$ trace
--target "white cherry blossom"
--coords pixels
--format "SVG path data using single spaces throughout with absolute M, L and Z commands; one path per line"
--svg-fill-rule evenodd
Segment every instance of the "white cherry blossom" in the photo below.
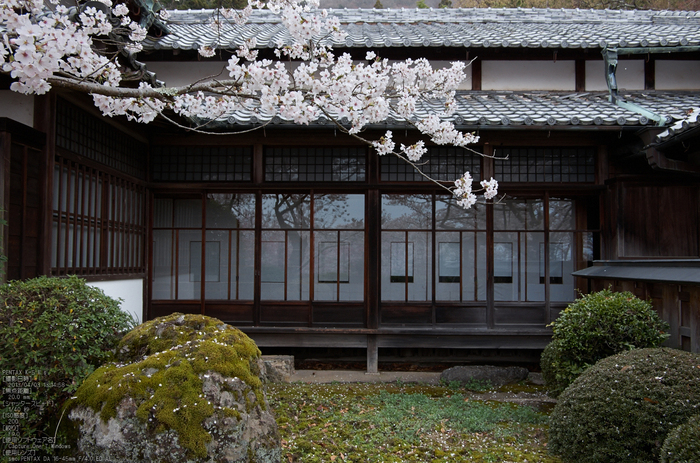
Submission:
M 278 43 L 274 52 L 279 60 L 259 59 L 254 38 L 245 42 L 226 63 L 223 78 L 175 88 L 153 88 L 144 82 L 136 89 L 122 84 L 122 73 L 128 71 L 117 52 L 121 49 L 133 53 L 140 51 L 148 31 L 131 19 L 128 6 L 104 0 L 99 4 L 82 5 L 77 11 L 58 4 L 50 12 L 41 0 L 4 0 L 0 4 L 0 70 L 12 78 L 11 90 L 29 94 L 44 94 L 54 86 L 66 86 L 92 93 L 95 105 L 108 117 L 122 116 L 146 124 L 167 111 L 192 119 L 198 127 L 211 120 L 224 119 L 236 111 L 244 109 L 267 118 L 278 116 L 298 124 L 310 124 L 322 117 L 330 118 L 340 130 L 376 149 L 379 155 L 395 155 L 419 169 L 429 151 L 424 139 L 408 146 L 401 144 L 398 152 L 390 130 L 378 139 L 365 138 L 365 128 L 384 122 L 390 117 L 402 120 L 426 136 L 433 144 L 465 147 L 479 140 L 477 136 L 457 130 L 450 119 L 456 107 L 455 92 L 465 77 L 465 62 L 453 62 L 448 68 L 434 69 L 427 59 L 414 59 L 393 63 L 368 50 L 363 61 L 356 63 L 349 54 L 336 55 L 325 39 L 342 40 L 344 36 L 339 20 L 318 9 L 318 0 L 252 0 L 245 10 L 218 9 L 213 12 L 211 26 L 217 28 L 247 22 L 254 8 L 266 8 L 277 14 L 291 35 L 291 43 Z M 463 207 L 471 207 L 477 200 L 468 171 L 451 186 L 435 183 L 451 191 Z M 498 182 L 491 179 L 480 182 L 485 200 L 493 199 L 497 194 Z M 202 57 L 213 57 L 219 49 L 212 44 L 199 46 Z M 426 104 L 442 108 L 432 114 L 419 116 L 416 109 Z M 294 68 L 285 66 L 282 60 L 302 61 Z M 161 10 L 160 19 L 167 20 L 167 13 Z

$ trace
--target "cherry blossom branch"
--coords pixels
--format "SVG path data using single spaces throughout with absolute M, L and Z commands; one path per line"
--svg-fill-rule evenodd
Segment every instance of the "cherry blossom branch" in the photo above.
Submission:
M 123 86 L 122 81 L 131 72 L 120 60 L 120 53 L 126 53 L 133 64 L 133 54 L 140 50 L 147 31 L 128 17 L 129 9 L 123 4 L 112 5 L 110 0 L 83 4 L 71 9 L 59 4 L 47 14 L 41 0 L 4 0 L 0 5 L 0 69 L 14 79 L 10 89 L 23 93 L 43 94 L 53 87 L 63 87 L 92 95 L 96 106 L 107 116 L 125 115 L 129 120 L 147 123 L 159 116 L 181 128 L 202 133 L 207 126 L 241 110 L 250 110 L 268 120 L 267 124 L 248 130 L 224 133 L 241 133 L 265 127 L 275 115 L 297 124 L 312 124 L 324 115 L 345 133 L 375 148 L 379 155 L 394 154 L 417 170 L 422 176 L 454 194 L 461 206 L 468 208 L 476 201 L 470 173 L 466 173 L 451 186 L 431 178 L 417 164 L 427 152 L 424 140 L 396 150 L 390 130 L 376 141 L 359 135 L 364 129 L 392 117 L 402 119 L 436 144 L 461 147 L 483 156 L 467 146 L 479 140 L 475 135 L 458 131 L 449 119 L 456 109 L 456 90 L 465 77 L 463 62 L 454 62 L 448 68 L 434 69 L 425 58 L 390 64 L 368 51 L 365 62 L 357 62 L 348 54 L 335 56 L 327 41 L 344 38 L 338 19 L 316 9 L 319 0 L 253 0 L 244 11 L 218 10 L 211 24 L 220 32 L 225 20 L 240 24 L 248 20 L 253 8 L 267 8 L 278 15 L 292 37 L 291 43 L 279 43 L 275 51 L 278 61 L 258 60 L 255 40 L 247 40 L 229 60 L 225 68 L 228 77 L 220 80 L 216 76 L 181 87 L 158 88 L 142 81 L 138 88 Z M 441 102 L 442 109 L 426 116 L 417 116 L 419 102 L 430 103 Z M 497 182 L 492 179 L 481 182 L 486 200 L 496 197 Z M 214 56 L 216 47 L 202 47 L 199 51 L 203 57 Z M 282 57 L 300 62 L 293 71 L 281 62 Z M 186 126 L 173 119 L 171 113 L 190 120 L 193 126 Z

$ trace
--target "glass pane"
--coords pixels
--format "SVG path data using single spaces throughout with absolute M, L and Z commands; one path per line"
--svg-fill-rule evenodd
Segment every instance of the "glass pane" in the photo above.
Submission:
M 315 300 L 360 301 L 364 299 L 364 232 L 341 231 L 333 232 L 317 232 L 315 236 L 316 254 L 315 260 L 316 264 Z
M 494 229 L 499 230 L 544 230 L 544 218 L 543 201 L 540 199 L 531 200 L 513 199 L 507 199 L 494 204 Z
M 153 281 L 152 285 L 153 293 L 153 299 L 174 299 L 173 254 L 174 256 L 173 241 L 173 232 L 169 230 L 153 230 Z
M 228 289 L 229 280 L 228 276 L 229 262 L 229 231 L 206 231 L 205 268 L 205 297 L 208 299 L 229 299 Z
M 383 232 L 382 237 L 382 300 L 393 301 L 400 300 L 427 301 L 432 299 L 431 272 L 432 257 L 430 233 L 424 232 L 411 232 L 407 234 L 403 232 Z
M 432 228 L 432 201 L 430 195 L 382 195 L 382 229 L 428 229 Z
M 338 288 L 339 284 L 345 284 L 349 283 L 349 254 L 350 250 L 347 243 L 339 243 L 339 237 L 337 232 L 317 232 L 315 235 L 316 257 L 315 255 L 316 269 L 315 294 L 313 299 L 318 300 L 336 301 L 338 298 Z
M 487 242 L 486 237 L 486 233 L 476 233 L 476 276 L 477 300 L 482 301 L 486 301 L 486 289 L 487 271 L 486 264 L 487 260 L 486 245 Z
M 177 295 L 177 299 L 199 299 L 201 291 L 201 245 L 202 235 L 201 231 L 180 230 L 179 233 L 177 254 L 178 270 L 177 283 L 178 281 Z
M 52 224 L 52 235 L 51 258 L 51 267 L 55 268 L 59 267 L 58 258 L 58 249 L 60 241 L 59 242 L 58 224 L 55 218 Z
M 309 283 L 310 271 L 309 267 L 310 261 L 310 232 L 287 231 L 287 289 L 286 300 L 309 300 Z
M 68 245 L 66 259 L 65 263 L 66 267 L 70 268 L 74 267 L 75 263 L 73 257 L 74 259 L 74 239 L 75 227 L 73 223 L 71 222 L 68 227 L 68 233 L 66 238 L 68 241 Z M 64 227 L 65 230 L 65 224 Z
M 364 217 L 365 213 L 364 204 L 364 195 L 354 194 L 333 194 L 329 195 L 319 195 L 315 196 L 315 203 L 314 224 L 317 229 L 364 229 Z
M 462 243 L 462 234 L 456 232 L 436 233 L 437 252 L 436 293 L 436 299 L 443 301 L 458 301 L 462 300 L 463 274 L 470 271 L 466 269 L 462 270 L 464 247 L 465 244 L 468 248 L 471 244 L 472 256 L 472 265 L 471 272 L 472 276 L 474 272 L 473 265 L 473 237 L 471 242 Z M 471 287 L 473 300 L 473 278 Z
M 254 228 L 255 224 L 255 195 L 251 194 L 208 194 L 206 205 L 207 209 L 206 220 L 206 224 L 207 228 Z
M 79 228 L 80 232 L 79 237 L 80 248 L 79 259 L 80 260 L 79 265 L 84 268 L 90 264 L 88 259 L 89 255 L 89 236 L 90 238 L 88 226 L 80 226 Z
M 234 231 L 229 232 L 231 233 L 231 295 L 231 299 L 238 300 L 252 300 L 254 297 L 254 269 L 255 235 L 254 231 Z
M 309 228 L 310 222 L 310 195 L 300 194 L 269 194 L 262 196 L 262 202 L 263 216 L 262 218 L 263 228 L 280 229 L 300 229 Z
M 412 265 L 414 274 L 412 282 L 407 283 L 408 289 L 408 300 L 415 301 L 427 301 L 432 300 L 432 287 L 431 283 L 432 279 L 432 257 L 431 234 L 426 232 L 410 232 L 408 235 L 408 243 L 413 249 L 413 261 Z
M 569 233 L 557 232 L 550 235 L 549 249 L 550 297 L 550 301 L 562 301 L 567 302 L 575 299 L 574 277 L 570 274 L 574 271 L 574 233 Z
M 182 199 L 178 200 L 174 200 L 174 228 L 200 228 L 202 225 L 202 207 L 201 200 L 197 199 Z
M 496 301 L 519 301 L 519 284 L 518 236 L 518 232 L 503 232 L 494 234 L 494 297 Z
M 436 301 L 465 301 L 486 300 L 486 234 L 470 232 L 438 232 L 436 236 L 437 249 L 436 292 Z
M 436 229 L 460 229 L 465 230 L 486 229 L 486 209 L 484 204 L 476 204 L 471 208 L 467 210 L 458 205 L 454 197 L 441 195 L 436 198 Z
M 264 231 L 261 245 L 262 253 L 262 298 L 266 300 L 309 300 L 309 244 L 310 232 L 289 231 Z
M 52 202 L 52 206 L 53 210 L 58 210 L 59 206 L 59 199 L 61 196 L 62 191 L 59 191 L 59 186 L 61 181 L 60 176 L 61 178 L 61 166 L 57 164 L 54 165 L 53 189 Z
M 555 230 L 572 230 L 576 229 L 575 220 L 574 200 L 559 199 L 552 199 L 549 201 L 550 229 Z
M 381 288 L 382 300 L 389 301 L 406 300 L 406 282 L 413 278 L 413 271 L 412 266 L 406 267 L 406 261 L 411 261 L 413 249 L 408 247 L 406 240 L 406 234 L 403 232 L 382 232 L 381 255 Z M 407 259 L 406 254 L 410 252 L 411 256 Z
M 349 278 L 347 284 L 340 284 L 339 301 L 360 301 L 364 300 L 364 270 L 365 266 L 364 251 L 365 246 L 364 239 L 364 232 L 360 231 L 341 231 L 340 236 L 341 249 L 346 244 L 348 248 L 348 268 Z M 341 264 L 344 262 L 341 258 Z
M 525 298 L 520 300 L 535 301 L 545 301 L 545 286 L 544 278 L 540 279 L 540 272 L 544 276 L 543 270 L 544 254 L 544 233 L 521 233 L 521 247 L 522 251 L 521 260 L 521 266 L 524 270 L 521 274 L 521 284 L 526 290 L 526 294 Z
M 262 298 L 270 300 L 285 300 L 285 284 L 286 238 L 284 231 L 264 231 L 262 234 L 261 251 L 262 259 L 261 278 Z

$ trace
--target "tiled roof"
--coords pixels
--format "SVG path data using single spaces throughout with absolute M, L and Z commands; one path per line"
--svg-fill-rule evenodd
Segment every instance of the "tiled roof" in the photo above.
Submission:
M 687 116 L 677 121 L 665 131 L 657 135 L 656 140 L 659 143 L 671 141 L 675 137 L 686 132 L 687 131 L 694 128 L 700 128 L 700 106 L 695 106 L 697 107 L 689 109 L 686 111 Z
M 591 128 L 605 126 L 611 127 L 646 126 L 654 123 L 643 116 L 608 102 L 608 92 L 583 93 L 529 92 L 501 92 L 471 91 L 458 93 L 456 113 L 450 119 L 462 128 L 535 127 L 548 127 L 557 128 L 578 126 Z M 620 95 L 628 101 L 635 103 L 650 111 L 666 117 L 668 124 L 685 119 L 690 111 L 700 106 L 700 94 L 656 92 L 629 92 Z M 268 123 L 272 125 L 284 125 L 292 123 L 277 116 L 267 115 L 251 109 L 239 111 L 218 121 L 223 125 L 254 125 Z M 418 118 L 441 111 L 440 103 L 422 102 L 417 111 Z M 386 122 L 375 126 L 381 128 L 399 128 L 408 127 L 405 121 L 390 117 Z M 329 125 L 331 121 L 321 118 L 315 125 Z
M 337 16 L 348 35 L 343 42 L 331 42 L 334 47 L 466 47 L 489 48 L 579 48 L 600 49 L 604 47 L 663 47 L 700 45 L 700 11 L 676 11 L 537 9 L 458 9 L 330 9 L 328 14 Z M 218 33 L 208 23 L 212 17 L 212 10 L 172 11 L 168 26 L 172 33 L 160 38 L 149 38 L 144 44 L 147 50 L 167 49 L 194 50 L 203 45 L 237 49 L 247 38 L 256 37 L 259 48 L 272 47 L 280 40 L 287 42 L 291 39 L 280 22 L 280 17 L 266 10 L 255 10 L 249 22 L 242 26 L 226 24 Z

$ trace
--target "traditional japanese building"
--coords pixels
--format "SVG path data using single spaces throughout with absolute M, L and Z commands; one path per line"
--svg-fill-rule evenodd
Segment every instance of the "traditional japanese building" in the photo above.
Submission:
M 495 177 L 505 198 L 493 204 L 478 204 L 468 212 L 457 206 L 449 194 L 394 157 L 384 156 L 346 136 L 326 119 L 301 127 L 278 117 L 242 110 L 208 127 L 231 135 L 203 135 L 160 120 L 145 126 L 101 116 L 85 96 L 56 90 L 43 97 L 26 97 L 3 90 L 0 96 L 0 151 L 3 161 L 3 202 L 8 223 L 4 236 L 8 279 L 78 274 L 122 298 L 145 320 L 175 312 L 208 314 L 238 326 L 263 348 L 312 348 L 367 349 L 368 371 L 377 371 L 378 353 L 407 348 L 463 351 L 542 350 L 552 334 L 547 326 L 578 293 L 610 286 L 649 298 L 672 327 L 670 345 L 700 353 L 700 16 L 699 12 L 509 9 L 445 9 L 437 10 L 332 10 L 349 36 L 333 48 L 362 60 L 369 49 L 390 60 L 427 57 L 439 65 L 458 60 L 472 62 L 452 119 L 460 129 L 480 135 L 474 151 L 431 145 L 424 173 L 449 182 L 469 170 L 476 181 Z M 140 58 L 156 78 L 174 86 L 220 74 L 227 57 L 202 60 L 195 51 L 202 45 L 235 50 L 249 37 L 256 37 L 261 56 L 270 55 L 277 41 L 287 39 L 277 16 L 258 10 L 245 26 L 226 26 L 218 33 L 207 24 L 212 12 L 173 12 L 165 35 L 148 39 Z M 418 135 L 403 120 L 390 119 L 366 130 L 379 134 L 390 128 L 397 143 L 414 143 Z M 438 111 L 438 103 L 424 102 L 420 113 Z

